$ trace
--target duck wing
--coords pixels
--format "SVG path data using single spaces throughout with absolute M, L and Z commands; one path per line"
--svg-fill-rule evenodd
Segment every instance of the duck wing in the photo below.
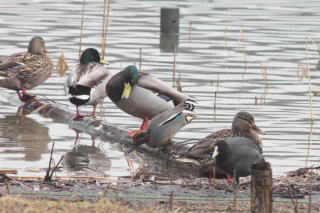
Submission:
M 153 76 L 146 73 L 141 73 L 140 71 L 139 75 L 139 79 L 137 83 L 137 85 L 141 87 L 152 91 L 159 94 L 168 96 L 169 97 L 174 101 L 176 102 L 180 102 L 188 99 L 192 99 L 189 96 L 182 93 L 176 90 L 164 82 L 157 78 Z

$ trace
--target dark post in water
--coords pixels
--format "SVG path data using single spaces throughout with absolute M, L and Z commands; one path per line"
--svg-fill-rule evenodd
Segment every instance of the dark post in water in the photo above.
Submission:
M 179 8 L 161 8 L 161 33 L 179 33 Z
M 263 162 L 261 163 L 257 163 L 252 165 L 251 168 L 251 212 L 254 213 L 271 213 L 273 208 L 272 199 L 272 173 L 271 164 L 267 162 Z

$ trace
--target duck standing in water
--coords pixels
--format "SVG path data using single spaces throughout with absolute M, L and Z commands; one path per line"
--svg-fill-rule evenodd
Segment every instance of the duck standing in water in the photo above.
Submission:
M 195 112 L 189 110 L 191 105 L 183 101 L 178 105 L 168 110 L 157 115 L 149 122 L 147 126 L 146 131 L 142 131 L 135 135 L 133 139 L 134 144 L 133 148 L 128 151 L 128 153 L 138 146 L 145 143 L 148 146 L 152 148 L 156 148 L 164 145 L 169 142 L 175 135 L 179 130 L 189 123 L 199 115 Z
M 0 87 L 2 87 L 16 91 L 21 101 L 25 102 L 36 97 L 26 92 L 26 91 L 35 87 L 45 82 L 51 75 L 53 71 L 54 67 L 52 62 L 50 58 L 46 53 L 51 53 L 45 48 L 45 44 L 43 38 L 36 36 L 31 39 L 29 43 L 27 52 L 16 53 L 7 57 L 3 58 L 0 62 Z M 22 90 L 22 94 L 18 91 Z
M 133 116 L 140 118 L 144 120 L 139 130 L 130 131 L 127 135 L 128 137 L 132 138 L 141 131 L 146 131 L 149 119 L 151 119 L 157 115 L 170 109 L 173 108 L 173 104 L 162 97 L 170 98 L 176 105 L 185 100 L 190 100 L 190 97 L 174 89 L 162 81 L 155 77 L 146 73 L 139 72 L 135 66 L 127 66 L 124 70 L 118 73 L 111 78 L 108 83 L 106 89 L 108 96 L 119 109 Z
M 93 48 L 87 48 L 82 54 L 80 59 L 80 63 L 76 65 L 65 82 L 64 86 L 66 94 L 70 102 L 75 105 L 77 109 L 77 113 L 73 120 L 80 120 L 84 117 L 89 115 L 80 115 L 78 107 L 82 105 L 93 105 L 93 111 L 91 116 L 96 118 L 96 108 L 97 104 L 103 100 L 107 95 L 105 88 L 107 83 L 112 76 L 112 74 L 102 65 L 109 64 L 105 61 L 100 59 L 100 56 L 97 50 Z
M 263 162 L 265 161 L 260 148 L 255 142 L 248 138 L 242 137 L 236 138 L 228 138 L 224 140 L 217 140 L 215 144 L 214 152 L 212 156 L 216 158 L 216 163 L 220 169 L 227 173 L 228 175 L 233 176 L 233 171 L 236 170 L 236 180 L 239 185 L 239 177 L 243 177 L 247 176 L 251 174 L 251 165 L 255 163 Z

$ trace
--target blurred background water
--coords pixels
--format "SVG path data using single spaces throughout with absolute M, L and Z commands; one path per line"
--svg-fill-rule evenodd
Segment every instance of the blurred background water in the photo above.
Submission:
M 180 7 L 180 33 L 177 39 L 176 80 L 181 72 L 181 84 L 184 93 L 196 97 L 197 104 L 196 111 L 201 115 L 176 135 L 175 140 L 200 139 L 217 130 L 230 127 L 234 115 L 239 111 L 247 111 L 253 114 L 257 124 L 267 134 L 262 136 L 265 157 L 272 165 L 274 176 L 302 167 L 319 164 L 319 96 L 312 95 L 314 123 L 312 127 L 311 120 L 308 79 L 304 78 L 300 82 L 301 70 L 297 76 L 299 62 L 307 69 L 306 54 L 306 36 L 311 37 L 317 44 L 320 40 L 319 12 L 320 4 L 317 0 L 300 1 L 296 0 L 272 1 L 262 2 L 257 0 L 239 1 L 232 0 L 192 1 L 165 1 L 141 0 L 123 1 L 111 1 L 105 58 L 110 63 L 109 70 L 114 74 L 124 67 L 135 63 L 139 67 L 140 47 L 142 54 L 141 70 L 157 77 L 173 86 L 173 66 L 174 56 L 172 44 L 160 36 L 160 8 L 165 7 Z M 96 138 L 94 147 L 90 135 L 80 133 L 80 139 L 75 147 L 76 133 L 66 125 L 34 114 L 27 115 L 24 121 L 24 125 L 20 125 L 21 114 L 17 114 L 18 106 L 1 95 L 0 100 L 0 168 L 18 169 L 20 175 L 36 176 L 41 174 L 38 169 L 47 166 L 53 140 L 56 144 L 53 157 L 57 160 L 63 155 L 69 156 L 62 163 L 61 175 L 90 174 L 122 177 L 131 175 L 122 147 Z M 0 12 L 0 58 L 21 51 L 26 51 L 29 40 L 36 35 L 43 36 L 48 49 L 53 53 L 50 55 L 55 65 L 62 51 L 69 65 L 69 72 L 78 61 L 82 7 L 82 1 L 11 0 L 1 5 Z M 96 0 L 86 2 L 85 6 L 82 48 L 94 47 L 101 51 L 103 10 L 104 2 Z M 55 70 L 51 77 L 42 85 L 35 88 L 29 92 L 40 97 L 44 96 L 52 100 L 66 105 L 75 110 L 65 97 L 62 84 L 67 76 L 60 77 Z M 120 111 L 109 99 L 105 99 L 103 105 L 105 121 L 132 129 L 138 129 L 142 121 Z M 319 56 L 314 45 L 309 40 L 309 61 L 312 91 L 319 90 Z M 169 176 L 168 172 L 160 162 L 147 158 L 143 167 L 143 171 L 159 176 Z M 260 64 L 265 64 L 269 88 L 266 87 Z M 132 157 L 134 168 L 140 164 L 139 158 Z M 217 90 L 216 115 L 214 117 L 214 98 Z M 0 92 L 13 94 L 16 92 L 1 88 Z M 90 112 L 92 107 L 81 107 L 82 112 Z M 243 40 L 239 41 L 241 28 L 243 31 Z M 191 21 L 191 34 L 188 33 Z

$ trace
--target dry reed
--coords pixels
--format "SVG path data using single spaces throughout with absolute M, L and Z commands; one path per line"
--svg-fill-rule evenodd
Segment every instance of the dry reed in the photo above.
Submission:
M 176 45 L 174 45 L 174 57 L 173 72 L 173 88 L 175 88 L 175 79 L 176 65 Z
M 104 9 L 103 22 L 102 39 L 102 43 L 101 58 L 104 60 L 106 44 L 107 33 L 108 27 L 109 18 L 110 4 L 110 0 L 108 0 L 108 6 L 107 15 L 107 19 L 105 22 L 105 16 L 106 4 L 106 0 L 104 2 Z
M 315 120 L 313 118 L 313 113 L 312 100 L 311 87 L 310 74 L 309 65 L 308 52 L 308 48 L 307 43 L 308 45 L 308 39 L 309 39 L 315 44 L 311 38 L 307 36 L 306 37 L 306 51 L 307 67 L 308 74 L 309 90 L 310 103 L 311 117 L 311 121 Z M 317 46 L 317 50 L 319 51 L 319 49 Z
M 80 37 L 79 52 L 79 60 L 80 62 L 81 53 L 82 39 L 83 24 L 84 20 L 84 14 L 85 0 L 83 0 L 82 16 L 81 21 L 81 26 Z

